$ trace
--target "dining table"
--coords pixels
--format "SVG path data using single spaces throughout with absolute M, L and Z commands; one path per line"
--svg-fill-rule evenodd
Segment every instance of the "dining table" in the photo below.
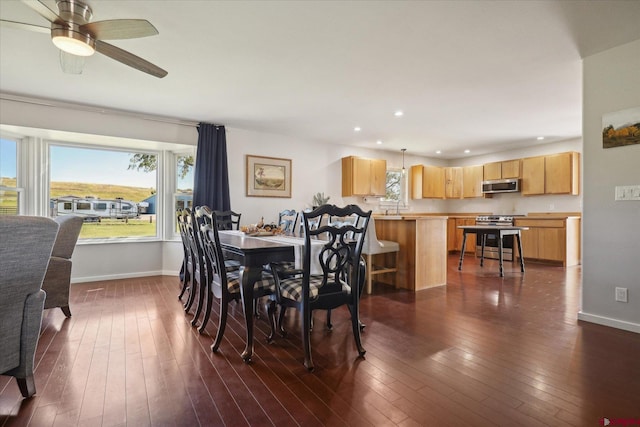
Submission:
M 254 307 L 253 303 L 254 295 L 254 284 L 262 278 L 263 266 L 272 262 L 280 262 L 284 261 L 295 262 L 295 243 L 285 241 L 281 239 L 273 240 L 247 235 L 240 231 L 221 231 L 219 233 L 220 244 L 227 259 L 237 260 L 240 264 L 239 274 L 241 298 L 245 318 L 246 332 L 246 346 L 241 356 L 246 363 L 250 362 L 253 354 L 253 331 Z

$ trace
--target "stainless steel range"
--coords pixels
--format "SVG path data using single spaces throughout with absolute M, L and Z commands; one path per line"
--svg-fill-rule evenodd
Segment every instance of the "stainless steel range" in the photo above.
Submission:
M 489 215 L 485 216 L 480 216 L 476 217 L 476 225 L 510 226 L 514 224 L 514 216 L 508 215 Z M 499 259 L 498 241 L 499 239 L 498 235 L 488 234 L 486 236 L 484 258 Z M 512 235 L 503 237 L 503 260 L 514 261 L 514 239 Z M 481 256 L 481 242 L 478 240 L 476 248 L 476 255 Z

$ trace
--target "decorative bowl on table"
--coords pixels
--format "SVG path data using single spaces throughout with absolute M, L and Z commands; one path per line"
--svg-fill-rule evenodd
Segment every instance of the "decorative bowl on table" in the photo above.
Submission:
M 256 224 L 251 224 L 247 226 L 241 226 L 240 229 L 243 233 L 249 236 L 271 236 L 284 233 L 284 231 L 274 224 L 268 224 L 258 228 Z

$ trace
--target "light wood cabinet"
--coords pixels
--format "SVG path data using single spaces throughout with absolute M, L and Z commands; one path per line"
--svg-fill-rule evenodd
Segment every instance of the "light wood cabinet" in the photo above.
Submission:
M 371 159 L 352 156 L 342 158 L 342 196 L 384 196 L 386 192 L 386 160 L 380 159 Z
M 537 157 L 534 157 L 522 159 L 522 190 L 521 188 L 522 195 L 535 195 L 544 194 L 545 184 L 545 159 L 542 155 Z
M 502 178 L 502 162 L 495 162 L 491 163 L 483 165 L 483 176 L 484 180 L 496 180 Z
M 444 168 L 433 166 L 423 166 L 423 198 L 444 198 L 444 181 L 445 177 L 444 172 Z
M 483 174 L 484 180 L 494 180 L 512 178 L 520 178 L 520 159 L 513 160 L 489 163 L 484 165 L 483 170 Z
M 545 156 L 545 194 L 562 194 L 579 195 L 579 166 L 580 160 L 579 153 L 573 152 L 569 152 Z
M 463 180 L 463 168 L 459 167 L 448 167 L 444 168 L 445 176 L 445 198 L 450 199 L 458 199 L 462 198 Z
M 445 198 L 445 168 L 433 166 L 421 165 L 415 165 L 411 167 L 410 188 L 411 199 L 434 198 Z
M 469 198 L 482 197 L 483 165 L 477 166 L 466 166 L 462 168 L 462 172 L 463 178 L 462 188 L 463 198 Z
M 501 170 L 502 174 L 501 179 L 515 178 L 521 178 L 521 159 L 515 159 L 513 160 L 505 161 L 501 162 Z
M 447 249 L 449 252 L 454 251 L 461 252 L 463 236 L 463 230 L 457 228 L 458 226 L 475 225 L 475 218 L 449 218 L 447 222 Z M 476 245 L 476 238 L 475 234 L 468 234 L 465 250 L 465 253 L 475 253 Z
M 398 270 L 395 275 L 388 275 L 393 280 L 392 284 L 399 288 L 415 291 L 433 287 L 446 285 L 447 279 L 447 252 L 446 248 L 447 218 L 440 216 L 403 216 L 402 220 L 387 219 L 383 216 L 375 220 L 377 239 L 398 242 L 400 249 L 397 255 L 397 266 Z M 393 265 L 396 253 L 379 255 L 386 257 L 384 265 Z M 384 281 L 387 275 L 379 275 L 380 280 Z
M 559 263 L 565 267 L 580 264 L 580 217 L 568 217 L 566 218 L 516 218 L 515 225 L 530 228 L 521 232 L 521 238 L 525 260 L 535 260 Z
M 569 152 L 551 155 L 526 158 L 522 160 L 522 195 L 563 194 L 578 195 L 580 178 L 579 171 L 580 155 L 576 152 Z

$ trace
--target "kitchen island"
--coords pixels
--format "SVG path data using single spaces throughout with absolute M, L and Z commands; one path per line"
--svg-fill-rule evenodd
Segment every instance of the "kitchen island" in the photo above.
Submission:
M 391 274 L 381 274 L 378 280 L 396 287 L 414 291 L 446 285 L 447 277 L 447 216 L 427 215 L 408 215 L 375 215 L 376 232 L 378 239 L 399 242 L 400 248 L 397 260 L 398 264 L 395 276 Z M 393 262 L 394 254 L 380 254 L 390 259 L 385 259 L 385 266 Z

